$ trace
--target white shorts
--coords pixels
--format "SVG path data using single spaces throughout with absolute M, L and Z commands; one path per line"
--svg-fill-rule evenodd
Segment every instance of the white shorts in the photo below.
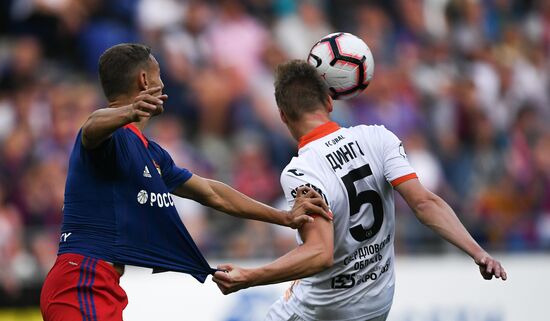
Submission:
M 270 308 L 264 321 L 310 321 L 303 318 L 294 312 L 290 309 L 288 304 L 285 304 L 286 300 L 283 298 L 281 298 L 273 304 Z M 386 321 L 389 311 L 381 315 L 370 319 L 364 321 Z M 333 321 L 338 321 L 337 319 Z

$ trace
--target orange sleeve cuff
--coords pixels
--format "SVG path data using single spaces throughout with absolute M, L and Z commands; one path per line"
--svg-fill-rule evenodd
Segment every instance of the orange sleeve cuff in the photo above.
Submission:
M 391 185 L 394 187 L 395 187 L 402 183 L 411 179 L 419 178 L 418 177 L 416 173 L 412 173 L 400 177 L 391 181 Z

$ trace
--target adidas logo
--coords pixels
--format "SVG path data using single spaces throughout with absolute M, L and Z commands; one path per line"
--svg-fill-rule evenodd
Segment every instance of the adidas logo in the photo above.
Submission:
M 152 177 L 147 166 L 145 166 L 143 173 L 143 177 L 151 178 Z

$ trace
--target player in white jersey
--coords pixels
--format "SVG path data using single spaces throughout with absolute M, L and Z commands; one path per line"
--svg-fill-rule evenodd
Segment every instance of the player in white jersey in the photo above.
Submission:
M 224 294 L 252 286 L 296 280 L 286 295 L 271 307 L 266 320 L 274 321 L 301 320 L 310 321 L 333 320 L 352 321 L 385 320 L 392 304 L 394 289 L 394 241 L 395 219 L 393 189 L 397 190 L 412 208 L 420 221 L 471 256 L 478 265 L 483 278 L 491 279 L 493 275 L 504 280 L 507 276 L 502 266 L 481 248 L 465 229 L 449 206 L 441 199 L 422 186 L 408 161 L 402 144 L 396 136 L 382 126 L 362 126 L 343 128 L 330 120 L 329 114 L 332 110 L 332 103 L 326 87 L 314 68 L 301 61 L 292 61 L 278 67 L 275 85 L 275 94 L 283 122 L 287 125 L 291 133 L 299 142 L 298 156 L 293 158 L 281 174 L 281 182 L 287 201 L 293 205 L 299 186 L 309 186 L 322 195 L 334 214 L 333 222 L 319 219 L 305 225 L 299 230 L 298 247 L 270 264 L 256 269 L 245 269 L 229 264 L 217 267 L 227 272 L 217 272 L 213 278 Z

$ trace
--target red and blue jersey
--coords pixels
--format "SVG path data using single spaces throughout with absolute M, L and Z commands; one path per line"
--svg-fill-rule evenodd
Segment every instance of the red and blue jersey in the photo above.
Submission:
M 161 271 L 167 270 L 191 274 L 203 283 L 206 276 L 214 271 L 208 264 L 187 231 L 176 210 L 170 192 L 188 180 L 192 175 L 188 170 L 176 166 L 168 153 L 156 143 L 144 137 L 134 125 L 130 124 L 115 131 L 110 138 L 94 149 L 85 149 L 81 142 L 81 131 L 78 133 L 70 159 L 65 191 L 62 228 L 58 254 L 74 253 L 113 262 L 152 268 Z

